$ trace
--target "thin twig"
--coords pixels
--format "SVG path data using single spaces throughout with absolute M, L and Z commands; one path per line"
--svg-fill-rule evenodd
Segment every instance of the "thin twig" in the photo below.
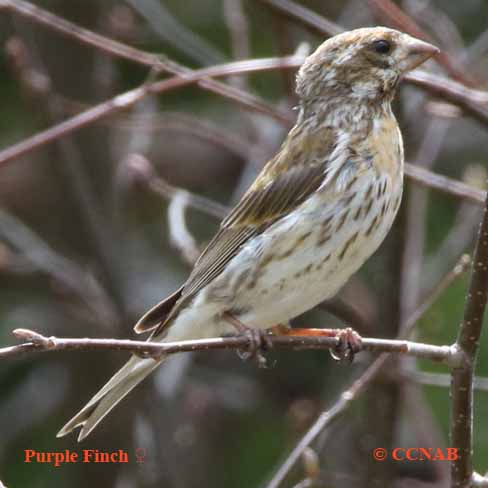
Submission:
M 446 12 L 446 9 L 442 9 L 441 5 L 436 6 L 431 2 L 426 2 L 423 0 L 410 0 L 403 3 L 403 7 L 408 14 L 419 24 L 423 26 L 433 33 L 435 38 L 439 40 L 442 44 L 444 49 L 449 52 L 451 56 L 454 54 L 459 57 L 460 62 L 463 64 L 463 52 L 465 48 L 462 36 L 458 28 Z
M 21 221 L 0 208 L 0 239 L 8 243 L 23 257 L 26 262 L 32 265 L 31 271 L 36 271 L 44 273 L 56 282 L 60 286 L 72 293 L 88 308 L 94 317 L 103 318 L 104 323 L 113 325 L 117 320 L 117 315 L 112 303 L 104 288 L 94 275 L 83 269 L 74 262 L 56 252 L 52 248 Z
M 483 124 L 488 126 L 488 92 L 470 88 L 463 84 L 453 80 L 421 70 L 417 70 L 404 76 L 405 81 L 413 85 L 420 87 L 432 95 L 439 97 L 460 107 L 468 114 Z
M 429 193 L 424 187 L 414 185 L 408 189 L 408 196 L 404 216 L 404 221 L 406 237 L 403 249 L 400 294 L 400 314 L 403 319 L 415 308 L 421 293 L 422 274 L 421 270 L 424 264 L 426 226 Z M 428 121 L 421 141 L 415 157 L 416 166 L 425 169 L 430 170 L 440 151 L 447 132 L 450 126 L 450 119 L 439 119 L 433 118 Z M 447 262 L 447 267 L 451 268 L 451 263 Z
M 403 377 L 400 373 L 398 380 L 401 390 L 401 400 L 402 412 L 407 417 L 407 421 L 409 425 L 410 436 L 414 438 L 417 445 L 422 446 L 435 446 L 442 449 L 447 447 L 447 442 L 439 424 L 439 422 L 422 388 L 417 384 L 403 381 Z M 448 463 L 438 463 L 434 462 L 429 466 L 431 473 L 429 481 L 429 488 L 446 488 L 450 476 Z M 406 421 L 402 416 L 402 422 Z
M 465 358 L 461 367 L 453 370 L 452 375 L 451 394 L 452 400 L 451 423 L 451 446 L 457 448 L 458 457 L 451 465 L 451 478 L 452 488 L 465 488 L 469 486 L 473 475 L 473 462 L 472 458 L 473 442 L 473 381 L 484 313 L 487 301 L 488 285 L 488 200 L 487 198 L 483 218 L 478 235 L 473 261 L 471 278 L 465 307 L 464 318 L 459 329 L 456 345 Z
M 290 0 L 261 0 L 261 2 L 266 4 L 283 15 L 293 20 L 297 20 L 316 33 L 315 34 L 333 36 L 344 32 L 344 28 L 338 25 L 309 9 Z
M 247 59 L 251 57 L 249 34 L 249 28 L 246 16 L 242 4 L 241 0 L 224 0 L 223 8 L 224 12 L 224 18 L 231 37 L 232 57 L 237 60 Z M 248 85 L 246 77 L 241 77 L 237 78 L 233 78 L 229 80 L 234 86 L 244 90 L 248 90 Z
M 0 6 L 7 10 L 55 31 L 82 44 L 91 46 L 109 55 L 117 57 L 164 72 L 184 76 L 194 72 L 190 69 L 185 67 L 166 57 L 137 49 L 79 26 L 30 3 L 23 0 L 2 0 Z M 288 115 L 281 112 L 262 99 L 256 96 L 220 82 L 213 80 L 199 80 L 198 85 L 203 88 L 235 102 L 254 111 L 270 116 L 285 125 L 289 125 L 292 121 Z
M 162 2 L 155 0 L 125 0 L 147 23 L 151 28 L 161 39 L 170 44 L 176 49 L 184 53 L 188 58 L 193 60 L 202 65 L 210 65 L 224 62 L 226 58 L 224 54 L 206 40 L 188 28 L 179 21 Z
M 303 62 L 303 57 L 290 56 L 282 58 L 267 58 L 256 60 L 247 60 L 220 65 L 195 71 L 184 77 L 176 76 L 163 81 L 143 84 L 139 87 L 114 97 L 91 108 L 50 128 L 9 147 L 0 152 L 0 167 L 12 160 L 49 143 L 74 131 L 78 130 L 103 118 L 129 108 L 150 94 L 157 94 L 183 87 L 192 84 L 198 83 L 203 79 L 215 76 L 224 76 L 287 68 L 294 69 Z
M 209 120 L 200 119 L 195 116 L 181 112 L 167 111 L 148 114 L 137 114 L 128 121 L 124 119 L 115 121 L 111 120 L 110 127 L 130 131 L 143 131 L 151 137 L 158 131 L 169 131 L 182 132 L 188 135 L 199 138 L 236 156 L 239 158 L 244 159 L 248 157 L 250 152 L 249 144 L 240 135 L 232 133 L 230 129 L 219 126 L 215 123 Z
M 468 48 L 464 54 L 464 57 L 467 63 L 473 64 L 479 60 L 488 50 L 488 29 L 484 30 L 477 38 Z
M 467 184 L 425 169 L 419 166 L 407 163 L 405 163 L 405 175 L 417 184 L 431 188 L 462 199 L 475 203 L 479 205 L 483 205 L 486 197 L 486 192 Z
M 186 222 L 186 211 L 189 206 L 189 202 L 193 196 L 182 189 L 181 191 L 176 191 L 171 199 L 167 209 L 170 240 L 171 244 L 180 252 L 185 262 L 193 267 L 201 252 L 194 238 L 188 229 Z
M 68 351 L 113 350 L 128 351 L 138 355 L 144 355 L 157 358 L 162 355 L 186 352 L 204 351 L 218 349 L 241 349 L 251 345 L 250 337 L 242 336 L 160 343 L 141 341 L 110 339 L 97 339 L 85 338 L 79 339 L 48 337 L 28 329 L 17 329 L 12 332 L 16 337 L 26 342 L 18 345 L 0 348 L 0 359 L 18 357 L 31 352 L 49 352 Z M 363 338 L 359 351 L 382 352 L 393 352 L 436 361 L 440 361 L 452 367 L 458 365 L 458 353 L 450 346 L 439 346 L 403 340 L 394 340 L 371 338 Z M 323 336 L 277 336 L 269 335 L 269 340 L 273 348 L 284 348 L 298 350 L 312 350 L 333 349 L 339 345 L 339 339 L 335 337 Z
M 450 388 L 451 384 L 451 375 L 440 373 L 431 373 L 431 372 L 416 370 L 418 371 L 409 371 L 405 372 L 407 379 L 423 385 L 446 388 Z M 474 377 L 474 390 L 488 392 L 488 378 L 484 377 Z

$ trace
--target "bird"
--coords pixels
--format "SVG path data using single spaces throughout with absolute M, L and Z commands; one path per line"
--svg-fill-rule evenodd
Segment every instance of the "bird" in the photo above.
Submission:
M 344 32 L 328 39 L 306 58 L 296 75 L 296 92 L 299 102 L 297 119 L 277 153 L 263 168 L 251 186 L 222 222 L 218 231 L 200 256 L 184 285 L 141 317 L 135 326 L 136 333 L 151 332 L 148 341 L 161 342 L 211 338 L 241 331 L 265 331 L 277 326 L 281 331 L 294 318 L 335 295 L 346 282 L 378 248 L 391 227 L 402 198 L 404 154 L 402 136 L 391 106 L 401 77 L 439 52 L 438 47 L 399 31 L 384 27 L 367 27 Z M 83 440 L 116 405 L 137 385 L 169 357 L 165 356 L 154 358 L 134 355 L 57 434 L 59 438 L 81 426 L 78 441 Z

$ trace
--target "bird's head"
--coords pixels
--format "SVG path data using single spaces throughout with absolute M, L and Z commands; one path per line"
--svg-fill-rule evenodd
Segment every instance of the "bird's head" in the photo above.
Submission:
M 330 38 L 305 60 L 297 76 L 297 94 L 303 99 L 324 98 L 353 98 L 357 101 L 362 100 L 383 100 L 392 98 L 399 79 L 402 75 L 418 66 L 440 51 L 435 46 L 398 31 L 383 27 L 375 27 L 352 30 Z

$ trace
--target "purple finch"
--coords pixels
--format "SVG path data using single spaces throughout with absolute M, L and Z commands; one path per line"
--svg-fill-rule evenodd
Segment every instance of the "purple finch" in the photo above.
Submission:
M 200 257 L 187 281 L 179 290 L 145 314 L 135 326 L 136 332 L 152 331 L 149 341 L 177 341 L 215 337 L 233 332 L 236 323 L 252 329 L 265 330 L 288 321 L 334 295 L 380 245 L 390 228 L 400 205 L 403 185 L 403 146 L 401 133 L 390 107 L 401 76 L 439 52 L 436 47 L 395 30 L 378 27 L 353 30 L 329 39 L 307 58 L 298 73 L 296 90 L 300 101 L 298 120 L 287 136 L 276 156 L 267 163 L 253 184 L 222 223 L 219 230 Z M 165 360 L 133 356 L 57 435 L 61 437 L 81 425 L 79 440 L 85 438 L 122 398 Z

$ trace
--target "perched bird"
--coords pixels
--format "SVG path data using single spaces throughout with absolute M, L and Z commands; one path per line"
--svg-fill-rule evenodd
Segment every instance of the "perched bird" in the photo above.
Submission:
M 401 76 L 439 52 L 436 47 L 392 29 L 377 27 L 353 30 L 330 38 L 305 60 L 297 75 L 296 91 L 300 101 L 298 118 L 275 157 L 268 162 L 252 185 L 222 223 L 218 232 L 201 255 L 187 281 L 179 290 L 145 314 L 134 327 L 137 333 L 152 331 L 149 341 L 163 342 L 207 338 L 232 333 L 236 328 L 265 330 L 288 321 L 336 294 L 352 274 L 375 252 L 389 230 L 400 205 L 403 185 L 403 148 L 402 137 L 390 106 Z M 133 356 L 57 435 L 61 437 L 81 425 L 78 441 L 84 439 L 123 397 L 165 360 Z

